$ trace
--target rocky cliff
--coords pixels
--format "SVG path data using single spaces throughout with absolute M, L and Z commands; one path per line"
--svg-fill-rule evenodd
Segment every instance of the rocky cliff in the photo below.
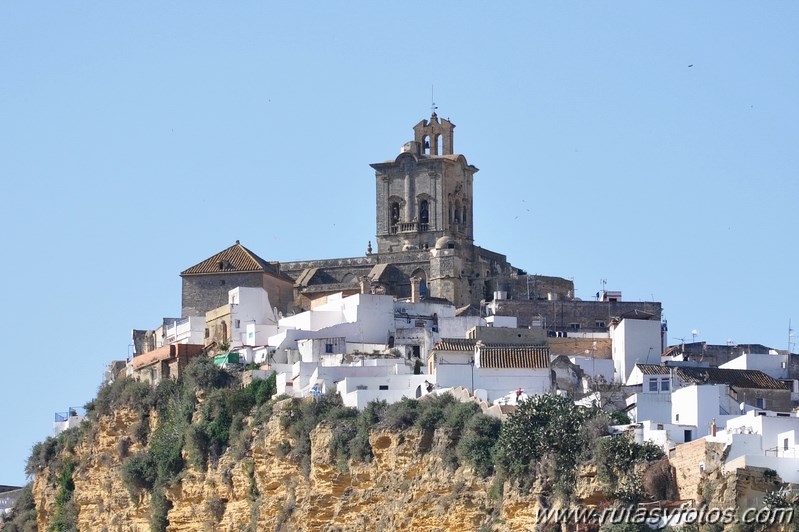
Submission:
M 266 424 L 247 428 L 253 432 L 252 445 L 238 461 L 230 450 L 217 463 L 201 471 L 188 466 L 177 483 L 167 490 L 169 531 L 244 530 L 516 530 L 533 529 L 538 497 L 535 487 L 528 495 L 496 484 L 494 478 L 481 478 L 464 466 L 453 469 L 446 459 L 453 452 L 454 436 L 446 429 L 431 431 L 412 429 L 396 432 L 376 429 L 368 437 L 374 458 L 369 463 L 354 462 L 341 466 L 330 453 L 331 428 L 323 424 L 311 432 L 311 473 L 306 476 L 299 465 L 278 450 L 292 439 L 280 422 L 280 402 Z M 121 475 L 123 458 L 139 450 L 135 442 L 121 454 L 120 441 L 131 441 L 132 431 L 142 418 L 132 410 L 122 409 L 99 419 L 95 430 L 89 430 L 74 448 L 73 498 L 78 530 L 150 531 L 149 515 L 152 498 L 145 489 L 129 494 Z M 59 483 L 51 470 L 37 473 L 34 485 L 39 530 L 49 530 L 57 513 Z M 590 471 L 578 479 L 578 494 L 597 500 L 596 483 Z

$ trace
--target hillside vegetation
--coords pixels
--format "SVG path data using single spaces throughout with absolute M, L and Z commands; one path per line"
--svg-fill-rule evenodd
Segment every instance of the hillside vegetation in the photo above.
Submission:
M 661 450 L 651 444 L 639 445 L 625 436 L 607 437 L 610 415 L 596 408 L 577 408 L 570 400 L 550 394 L 525 401 L 503 422 L 483 414 L 476 402 L 458 402 L 450 393 L 394 403 L 372 402 L 362 412 L 343 406 L 337 393 L 314 400 L 275 398 L 275 376 L 241 387 L 238 376 L 217 368 L 208 358 L 193 361 L 178 381 L 166 380 L 153 387 L 124 377 L 102 387 L 87 407 L 88 419 L 83 424 L 33 446 L 26 473 L 37 478 L 30 496 L 21 498 L 8 530 L 80 530 L 82 523 L 96 523 L 110 508 L 123 509 L 119 530 L 192 530 L 193 515 L 233 530 L 294 529 L 303 517 L 299 506 L 315 504 L 306 497 L 331 496 L 339 509 L 326 522 L 344 529 L 369 517 L 354 513 L 381 499 L 372 492 L 389 476 L 403 470 L 396 486 L 380 487 L 417 501 L 427 499 L 461 512 L 475 528 L 506 528 L 530 512 L 522 507 L 579 505 L 587 491 L 600 492 L 607 505 L 675 497 L 673 474 Z M 123 495 L 86 494 L 98 481 L 112 492 L 115 485 L 125 486 Z M 403 516 L 393 516 L 398 527 Z

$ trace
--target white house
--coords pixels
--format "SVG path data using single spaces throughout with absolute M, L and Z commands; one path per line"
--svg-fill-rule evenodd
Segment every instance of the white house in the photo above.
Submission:
M 428 368 L 438 387 L 445 388 L 462 386 L 472 391 L 475 396 L 490 402 L 505 396 L 509 391 L 521 388 L 528 395 L 541 395 L 551 392 L 552 386 L 548 349 L 544 346 L 534 346 L 484 343 L 475 339 L 447 338 L 435 345 L 428 362 Z
M 725 428 L 709 439 L 725 443 L 728 447 L 723 471 L 730 471 L 747 466 L 763 467 L 775 470 L 785 482 L 799 483 L 799 420 L 794 413 L 779 413 L 753 409 L 745 414 L 727 420 Z
M 649 421 L 660 424 L 672 422 L 672 393 L 673 387 L 671 369 L 665 366 L 654 364 L 636 364 L 632 370 L 626 382 L 626 386 L 634 386 L 638 391 L 626 399 L 628 416 L 635 422 Z
M 205 326 L 206 324 L 204 316 L 193 316 L 174 321 L 166 326 L 164 339 L 162 345 L 173 344 L 203 344 L 204 340 Z
M 662 350 L 662 333 L 660 320 L 651 319 L 635 319 L 625 318 L 618 322 L 611 322 L 610 335 L 612 343 L 612 358 L 614 362 L 614 382 L 621 383 L 626 382 L 636 363 L 651 364 L 660 363 Z

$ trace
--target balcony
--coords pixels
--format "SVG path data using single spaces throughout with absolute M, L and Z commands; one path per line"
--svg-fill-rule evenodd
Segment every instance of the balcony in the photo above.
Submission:
M 429 223 L 413 222 L 407 223 L 398 223 L 390 226 L 390 234 L 409 233 L 416 233 L 425 232 L 429 231 Z

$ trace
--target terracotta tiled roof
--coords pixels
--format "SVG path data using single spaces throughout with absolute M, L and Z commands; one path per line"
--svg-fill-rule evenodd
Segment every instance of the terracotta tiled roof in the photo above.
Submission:
M 713 368 L 692 367 L 683 366 L 675 368 L 675 374 L 683 381 L 699 384 L 726 384 L 735 387 L 743 388 L 788 390 L 787 386 L 783 383 L 758 370 L 748 370 Z
M 433 349 L 440 351 L 474 351 L 475 346 L 477 341 L 473 339 L 455 338 L 443 338 L 434 345 Z
M 545 346 L 506 346 L 502 347 L 481 347 L 479 353 L 480 367 L 485 368 L 516 368 L 545 369 L 549 367 L 549 349 Z
M 640 363 L 635 366 L 645 375 L 669 375 L 670 371 L 669 367 L 661 365 L 655 364 L 640 364 Z
M 261 258 L 246 248 L 237 241 L 234 245 L 199 263 L 181 272 L 181 275 L 216 274 L 220 273 L 243 272 L 256 272 L 261 271 L 275 275 L 280 275 L 279 270 L 276 266 Z

